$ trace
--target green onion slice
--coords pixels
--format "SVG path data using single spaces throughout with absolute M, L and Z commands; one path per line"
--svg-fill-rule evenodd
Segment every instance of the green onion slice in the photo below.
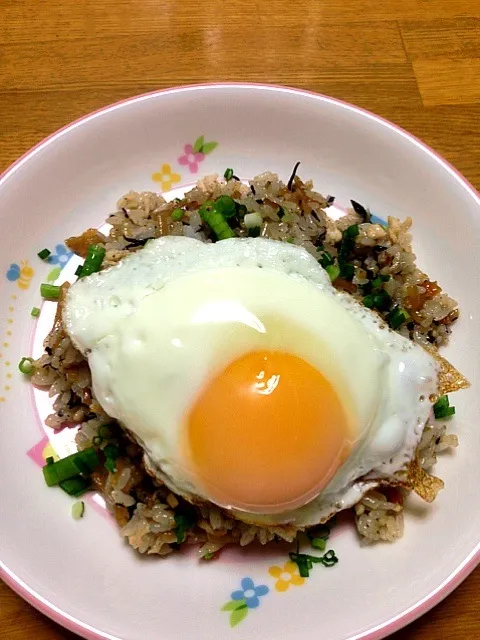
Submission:
M 115 473 L 117 469 L 117 466 L 115 460 L 108 458 L 110 459 L 107 459 L 104 465 L 107 470 L 111 473 Z
M 90 481 L 86 479 L 81 476 L 75 476 L 60 483 L 59 485 L 62 490 L 69 495 L 74 497 L 78 497 L 90 489 Z
M 42 283 L 40 286 L 40 293 L 43 298 L 52 299 L 58 299 L 60 296 L 61 287 L 59 286 L 47 283 Z
M 329 265 L 325 267 L 325 271 L 326 271 L 330 278 L 331 282 L 334 282 L 340 275 L 340 267 L 337 265 Z
M 105 256 L 106 251 L 104 246 L 94 244 L 90 245 L 87 251 L 87 255 L 80 274 L 79 277 L 82 278 L 91 274 L 99 271 L 102 263 Z
M 93 447 L 83 450 L 52 463 L 46 464 L 43 468 L 43 472 L 46 484 L 49 486 L 56 486 L 83 473 L 91 473 L 99 463 L 98 455 Z
M 195 523 L 195 519 L 187 513 L 183 513 L 181 514 L 175 514 L 175 518 L 176 526 L 174 530 L 176 534 L 177 538 L 177 543 L 181 544 L 185 539 L 187 530 L 191 528 Z
M 73 519 L 77 520 L 82 518 L 84 514 L 85 510 L 85 505 L 83 501 L 78 501 L 74 503 L 72 507 L 71 512 Z
M 390 327 L 395 330 L 400 327 L 410 319 L 410 317 L 407 311 L 396 305 L 390 312 L 387 316 L 387 321 Z
M 390 279 L 390 275 L 381 275 L 383 274 L 379 275 L 371 282 L 372 288 L 377 288 L 381 287 L 383 283 L 388 282 Z
M 324 538 L 319 537 L 315 537 L 311 539 L 311 544 L 313 548 L 322 551 L 324 551 L 326 547 L 326 539 Z
M 434 415 L 435 419 L 442 419 L 451 416 L 455 414 L 455 407 L 449 405 L 449 400 L 448 395 L 443 395 L 445 396 L 441 396 L 433 406 Z
M 224 177 L 227 182 L 231 180 L 233 178 L 234 172 L 232 168 L 227 168 L 224 174 Z
M 45 248 L 39 252 L 37 253 L 38 257 L 42 260 L 47 260 L 51 253 L 47 248 Z
M 353 279 L 355 272 L 355 268 L 353 264 L 347 263 L 343 263 L 340 268 L 340 275 L 345 279 L 350 281 Z
M 321 255 L 320 259 L 318 259 L 319 264 L 325 269 L 328 266 L 333 264 L 333 259 L 331 255 L 328 251 L 323 251 L 322 255 Z
M 346 236 L 346 237 L 353 238 L 357 237 L 359 234 L 359 228 L 358 224 L 355 224 L 348 227 L 345 232 Z
M 115 444 L 108 444 L 103 450 L 104 454 L 108 460 L 109 459 L 116 460 L 120 455 L 120 449 L 119 445 Z
M 298 552 L 291 552 L 289 555 L 290 559 L 297 564 L 301 577 L 309 577 L 309 572 L 312 568 L 314 564 L 322 564 L 326 567 L 331 567 L 338 563 L 338 558 L 333 550 L 330 550 L 322 556 L 315 556 L 307 554 L 303 554 Z
M 21 373 L 25 375 L 32 375 L 35 369 L 34 365 L 34 361 L 32 358 L 28 357 L 23 357 L 20 361 L 18 367 Z
M 200 207 L 199 212 L 201 217 L 210 227 L 217 237 L 218 240 L 222 240 L 234 237 L 236 235 L 229 225 L 225 218 L 220 211 L 219 212 L 212 201 L 208 201 Z
M 227 195 L 221 195 L 215 202 L 215 208 L 218 212 L 222 214 L 225 219 L 227 219 L 235 215 L 237 210 L 235 201 L 231 197 Z
M 36 307 L 33 307 L 31 310 L 30 315 L 33 317 L 38 317 L 40 314 L 40 308 Z
M 106 458 L 105 465 L 104 465 L 107 470 L 112 473 L 115 473 L 117 469 L 116 461 L 120 455 L 120 449 L 119 445 L 111 443 L 106 445 L 103 450 L 103 452 Z
M 172 211 L 171 216 L 172 220 L 176 221 L 180 221 L 183 217 L 185 212 L 180 208 L 176 208 Z

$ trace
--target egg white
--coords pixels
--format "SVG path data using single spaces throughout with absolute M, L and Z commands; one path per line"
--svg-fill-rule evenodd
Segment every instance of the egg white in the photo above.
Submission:
M 432 406 L 427 398 L 436 391 L 438 367 L 435 361 L 421 348 L 386 328 L 376 314 L 333 288 L 326 273 L 311 255 L 299 247 L 266 239 L 232 239 L 208 245 L 185 237 L 168 237 L 149 242 L 145 248 L 106 271 L 78 281 L 70 288 L 64 311 L 64 323 L 76 346 L 88 356 L 95 396 L 107 413 L 124 424 L 145 449 L 146 465 L 174 491 L 193 501 L 210 499 L 183 460 L 179 444 L 185 415 L 202 386 L 216 373 L 244 353 L 260 348 L 284 350 L 307 360 L 328 378 L 360 428 L 354 450 L 322 493 L 303 507 L 279 514 L 233 513 L 237 518 L 260 524 L 295 524 L 300 527 L 318 523 L 332 512 L 354 505 L 369 486 L 357 481 L 368 474 L 378 477 L 390 477 L 412 458 Z

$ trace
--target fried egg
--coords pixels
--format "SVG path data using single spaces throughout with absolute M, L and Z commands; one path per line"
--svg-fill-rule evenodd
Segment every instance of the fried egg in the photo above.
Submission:
M 370 487 L 365 478 L 390 478 L 412 460 L 437 389 L 438 363 L 420 347 L 390 330 L 376 313 L 362 306 L 347 294 L 336 291 L 322 267 L 301 247 L 266 239 L 230 239 L 211 244 L 184 237 L 166 237 L 155 240 L 107 270 L 77 281 L 69 290 L 62 317 L 72 341 L 88 358 L 95 397 L 108 415 L 118 420 L 143 448 L 146 468 L 176 493 L 195 503 L 213 502 L 240 520 L 264 525 L 287 524 L 303 527 L 317 524 L 336 511 L 353 506 Z

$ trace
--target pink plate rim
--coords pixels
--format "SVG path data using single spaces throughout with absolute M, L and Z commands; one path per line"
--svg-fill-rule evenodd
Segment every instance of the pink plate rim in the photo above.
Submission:
M 26 162 L 41 150 L 54 142 L 63 135 L 84 123 L 127 105 L 154 98 L 159 95 L 210 89 L 232 88 L 249 90 L 278 91 L 283 93 L 307 96 L 354 112 L 376 122 L 412 143 L 447 171 L 467 192 L 480 207 L 480 193 L 464 178 L 460 172 L 431 148 L 412 134 L 382 117 L 362 108 L 341 100 L 307 90 L 273 84 L 230 82 L 224 83 L 203 83 L 187 85 L 152 91 L 119 101 L 86 115 L 61 128 L 38 143 L 24 154 L 0 175 L 0 187 Z M 476 567 L 480 562 L 480 541 L 476 547 L 455 571 L 448 576 L 444 582 L 417 603 L 396 616 L 372 629 L 349 638 L 349 640 L 380 640 L 400 629 L 424 614 L 450 594 Z M 123 640 L 117 636 L 102 632 L 79 620 L 60 609 L 33 590 L 0 561 L 0 578 L 21 597 L 41 612 L 67 629 L 82 636 L 88 640 Z

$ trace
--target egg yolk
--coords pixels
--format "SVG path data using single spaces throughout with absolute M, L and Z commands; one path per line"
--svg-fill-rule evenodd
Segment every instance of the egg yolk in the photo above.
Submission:
M 273 513 L 300 506 L 317 495 L 329 481 L 350 451 L 350 432 L 346 414 L 333 387 L 321 373 L 300 357 L 279 351 L 255 351 L 246 354 L 231 363 L 202 389 L 189 414 L 186 431 L 190 461 L 195 473 L 211 500 L 223 506 L 258 513 Z

